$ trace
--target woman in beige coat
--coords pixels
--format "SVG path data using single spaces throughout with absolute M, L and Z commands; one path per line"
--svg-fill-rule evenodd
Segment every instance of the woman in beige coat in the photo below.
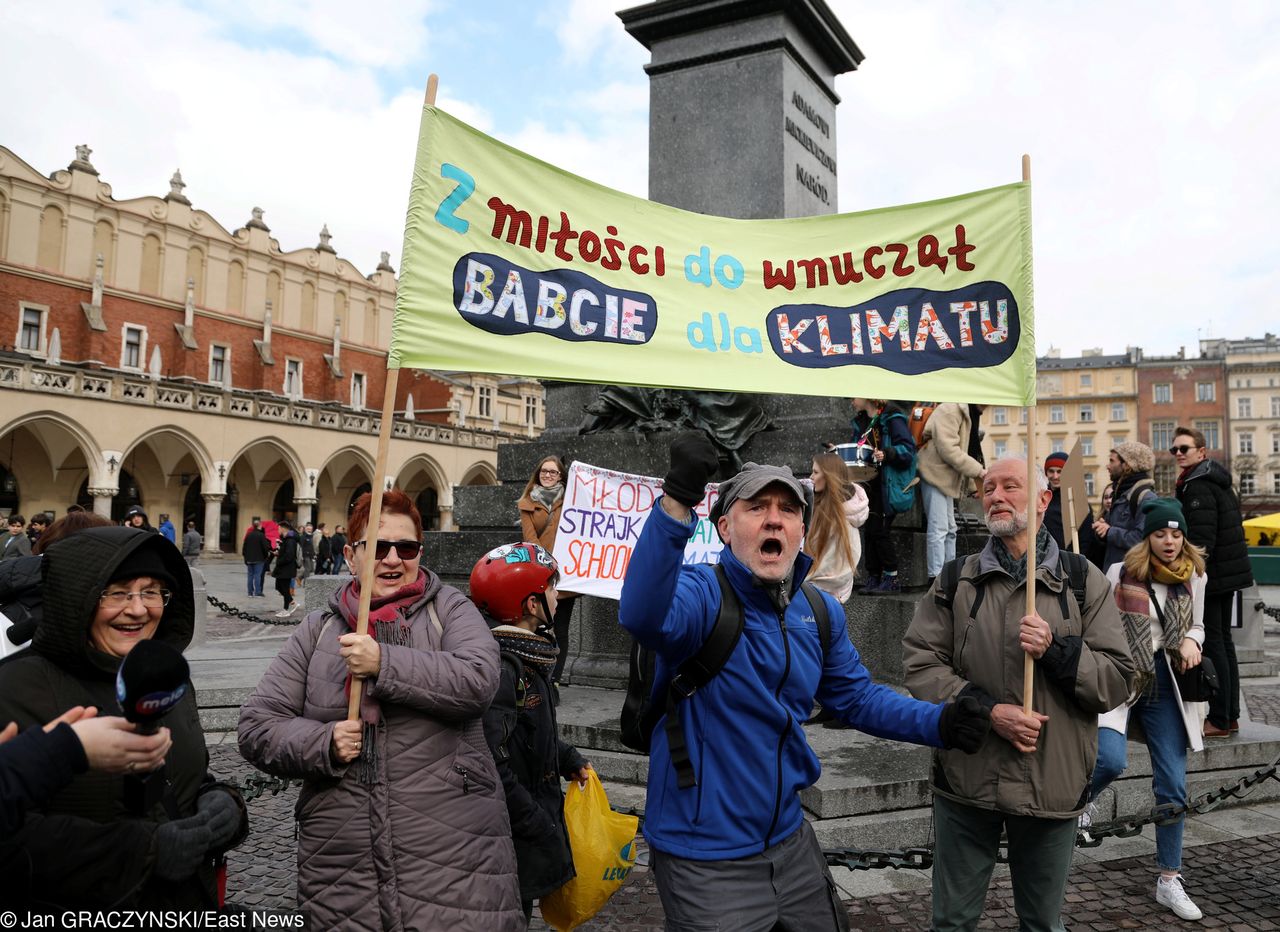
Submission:
M 538 543 L 549 553 L 553 552 L 563 503 L 568 471 L 563 459 L 555 455 L 545 457 L 536 465 L 518 504 L 523 540 Z M 552 675 L 552 684 L 558 688 L 566 661 L 570 623 L 577 594 L 560 591 L 559 602 L 554 614 L 553 629 L 559 652 Z

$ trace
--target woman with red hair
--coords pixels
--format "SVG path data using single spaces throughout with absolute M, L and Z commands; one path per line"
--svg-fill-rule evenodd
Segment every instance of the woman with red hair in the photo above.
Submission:
M 364 541 L 371 496 L 360 497 L 349 519 L 351 542 L 343 549 L 354 575 L 333 594 L 327 607 L 310 613 L 277 657 L 242 710 L 238 733 L 240 748 L 247 760 L 271 773 L 305 780 L 298 804 L 298 908 L 311 910 L 317 927 L 362 930 L 402 929 L 513 930 L 525 928 L 504 791 L 485 739 L 482 718 L 499 684 L 498 645 L 472 601 L 421 565 L 423 524 L 411 499 L 397 489 L 384 493 L 373 554 Z M 362 572 L 368 559 L 374 561 L 368 635 L 355 634 Z M 358 678 L 363 687 L 358 721 L 346 720 L 350 683 Z

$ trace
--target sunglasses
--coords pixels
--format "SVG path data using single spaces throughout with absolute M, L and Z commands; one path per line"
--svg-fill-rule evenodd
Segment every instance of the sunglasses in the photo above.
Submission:
M 1185 455 L 1189 452 L 1199 448 L 1192 445 L 1183 445 L 1172 446 L 1169 450 L 1170 455 Z
M 390 541 L 379 539 L 375 545 L 375 559 L 382 560 L 386 558 L 393 546 L 401 560 L 408 561 L 418 557 L 422 549 L 422 542 L 412 540 L 404 540 Z M 366 541 L 360 541 L 357 546 L 364 545 Z

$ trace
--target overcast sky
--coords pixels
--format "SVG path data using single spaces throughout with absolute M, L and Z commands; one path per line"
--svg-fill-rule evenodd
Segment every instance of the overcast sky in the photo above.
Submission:
M 1280 216 L 1280 4 L 1272 2 L 982 2 L 829 0 L 866 58 L 857 72 L 839 77 L 839 207 L 852 211 L 952 195 L 1018 180 L 1022 152 L 1033 155 L 1037 350 L 1059 347 L 1066 356 L 1097 345 L 1111 354 L 1139 344 L 1149 353 L 1194 352 L 1199 337 L 1246 337 L 1280 329 L 1280 280 L 1272 230 Z M 338 252 L 367 274 L 387 249 L 396 268 L 425 78 L 433 70 L 441 75 L 440 105 L 488 133 L 579 174 L 642 197 L 647 190 L 647 52 L 624 32 L 609 0 L 267 0 L 210 2 L 75 0 L 52 7 L 44 0 L 7 0 L 0 72 L 0 142 L 45 174 L 67 166 L 79 142 L 93 147 L 93 162 L 118 199 L 166 194 L 168 177 L 180 166 L 193 203 L 233 230 L 259 205 L 283 250 L 313 246 L 326 222 Z

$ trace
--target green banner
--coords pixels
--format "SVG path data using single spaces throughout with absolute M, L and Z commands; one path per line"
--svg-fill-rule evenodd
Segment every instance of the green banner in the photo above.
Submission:
M 1035 372 L 1029 183 L 1020 183 L 931 202 L 856 213 L 781 220 L 734 220 L 682 211 L 605 188 L 525 155 L 430 107 L 424 109 L 409 206 L 389 366 L 486 372 L 611 384 L 815 395 L 964 401 L 1012 405 L 1034 404 Z

